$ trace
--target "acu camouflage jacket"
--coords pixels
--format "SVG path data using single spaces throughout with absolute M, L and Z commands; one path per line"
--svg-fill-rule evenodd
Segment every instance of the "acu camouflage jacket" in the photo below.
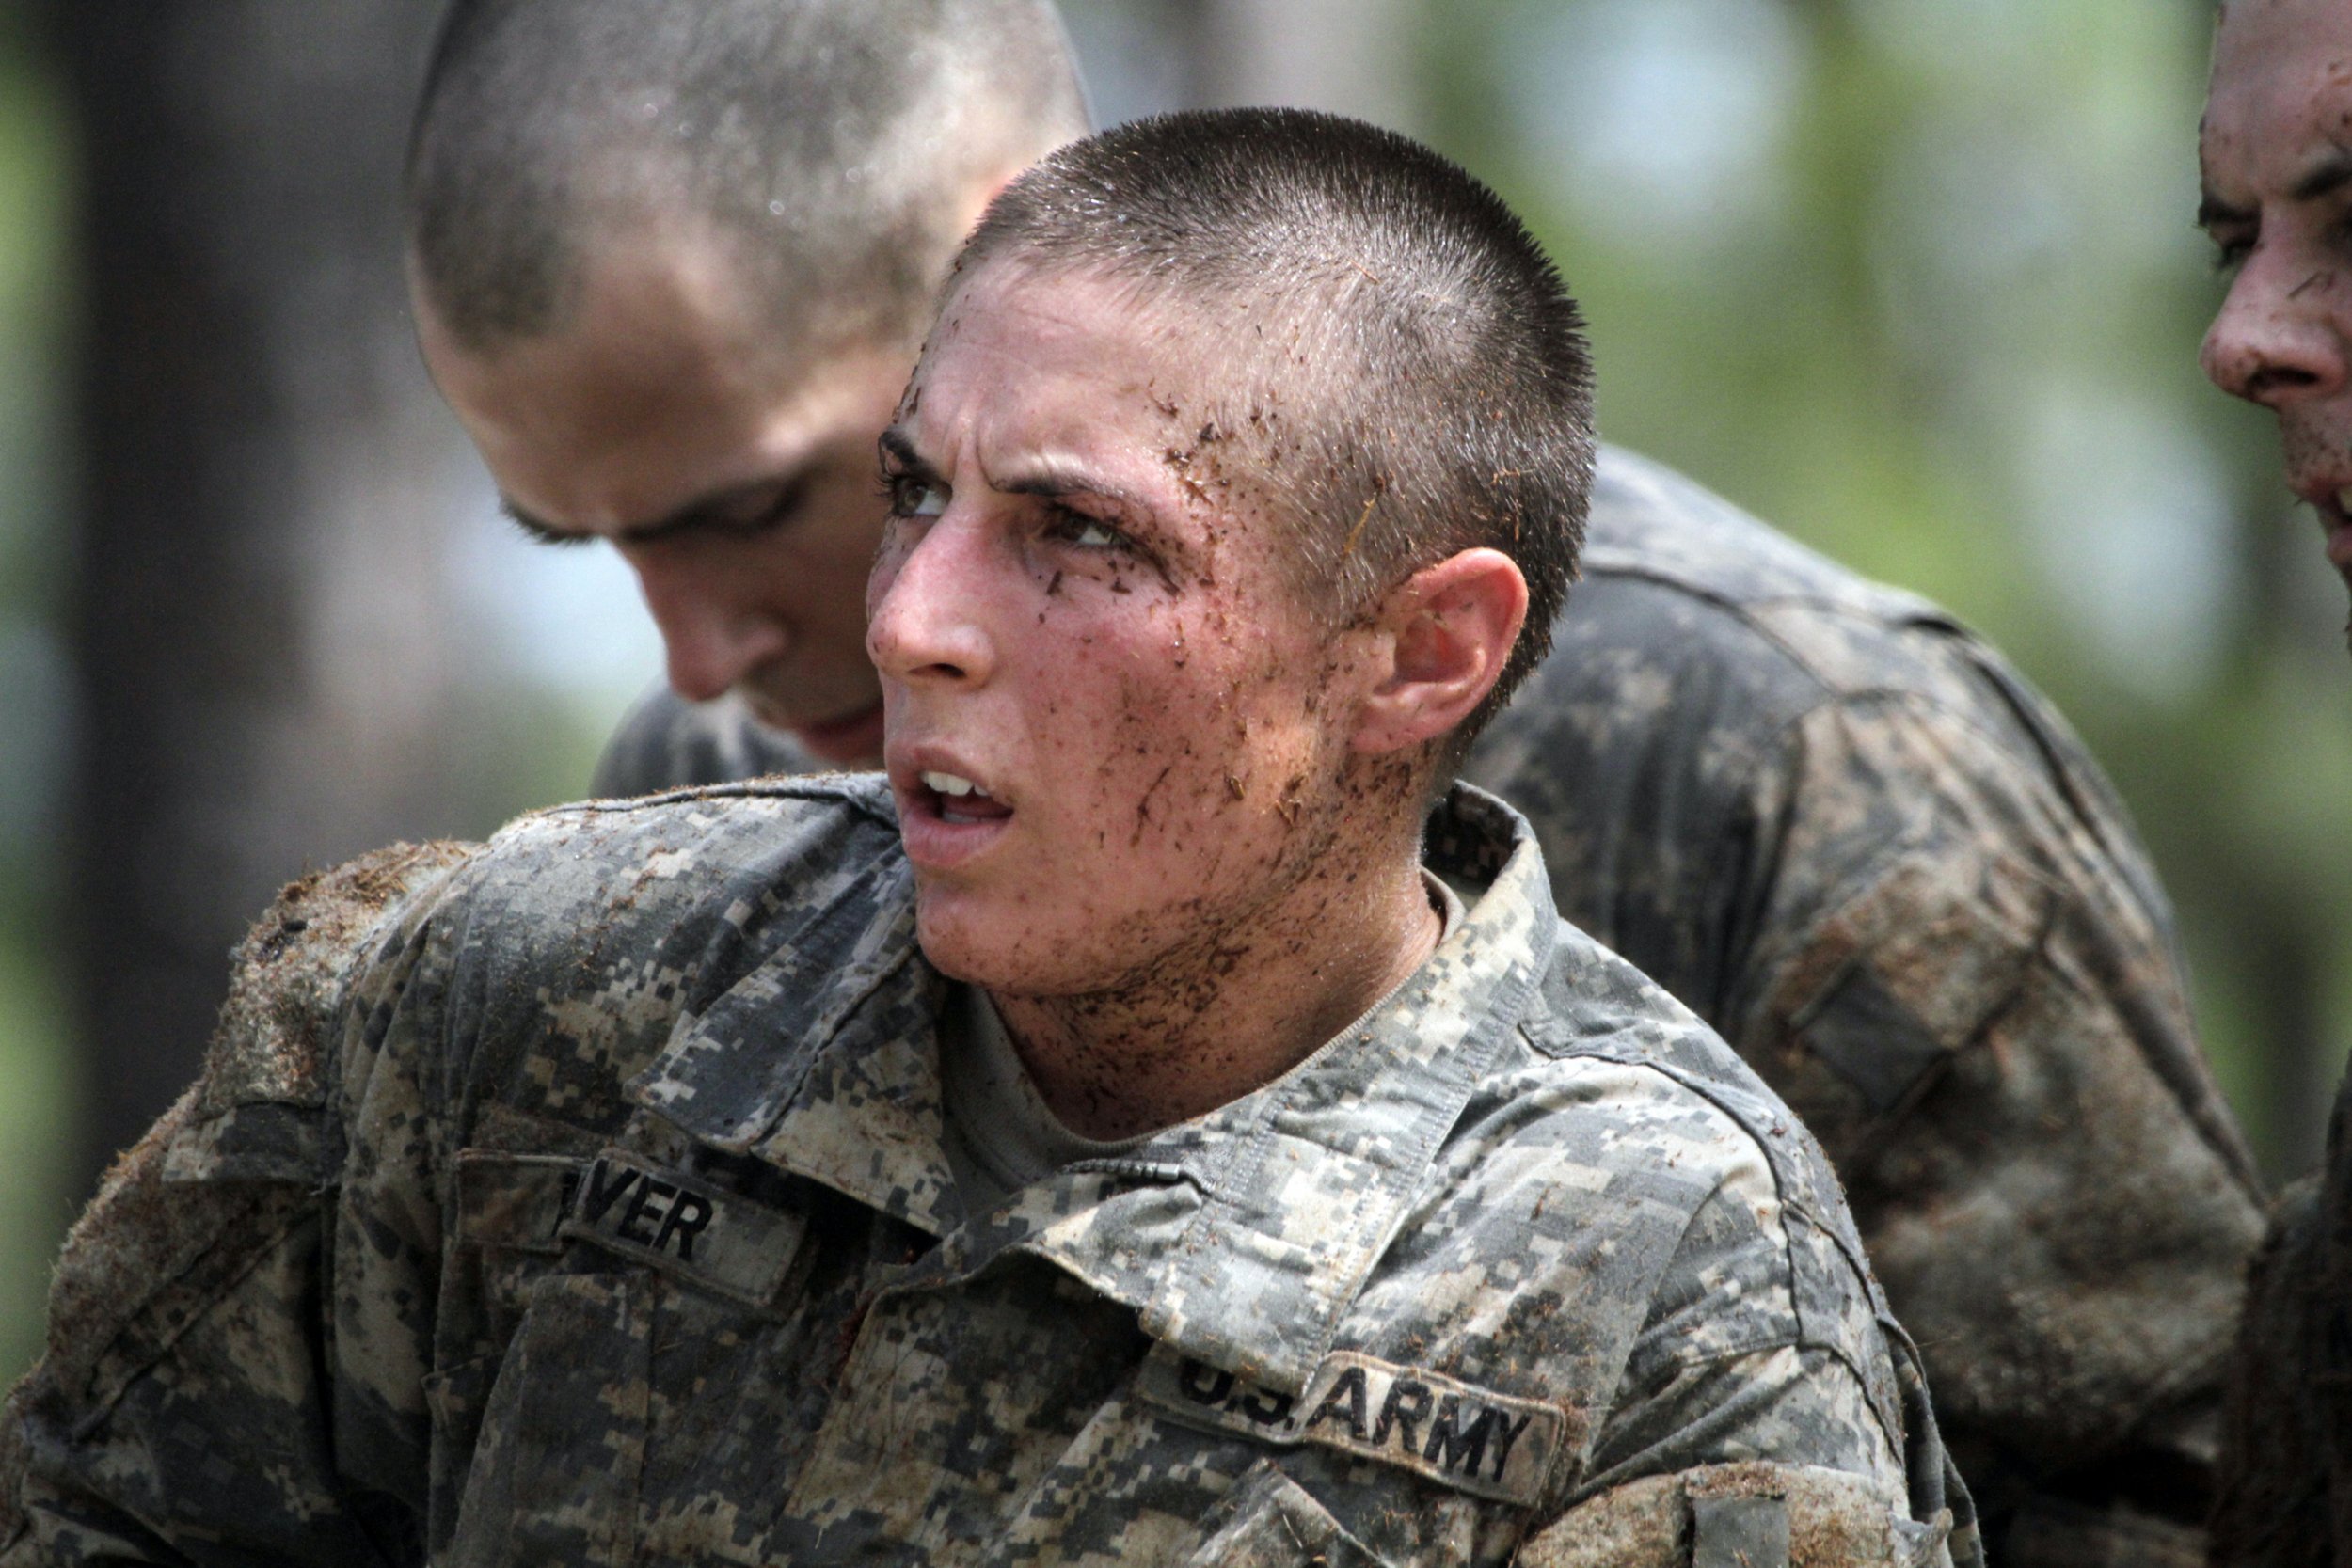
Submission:
M 2262 1207 L 2249 1161 L 2198 1048 L 2181 981 L 2169 910 L 2120 802 L 2075 736 L 2007 663 L 1932 604 L 1854 578 L 1665 469 L 1616 453 L 1605 468 L 1587 555 L 1591 576 L 1559 626 L 1556 651 L 1483 743 L 1466 774 L 1529 813 L 1567 914 L 1711 1022 L 1828 1147 L 1896 1310 L 1923 1345 L 1946 1433 L 1987 1519 L 1988 1555 L 2016 1568 L 2201 1563 L 2223 1368 Z
M 2164 895 L 2112 790 L 2069 728 L 2000 657 L 1925 600 L 1862 580 L 1674 473 L 1617 449 L 1602 451 L 1584 562 L 1549 658 L 1472 751 L 1464 776 L 1505 798 L 1534 823 L 1562 913 L 1650 975 L 1716 1029 L 1819 1134 L 1836 1165 L 1888 1295 L 1923 1347 L 1947 1435 L 1982 1510 L 1996 1560 L 2016 1568 L 2201 1563 L 2222 1373 L 2244 1265 L 2262 1224 L 2252 1166 L 2195 1042 Z M 597 786 L 611 795 L 808 768 L 807 758 L 727 701 L 697 708 L 660 696 L 640 705 L 607 751 Z
M 911 879 L 879 784 L 809 782 L 567 809 L 523 820 L 486 848 L 397 851 L 291 892 L 251 939 L 205 1078 L 112 1177 L 59 1265 L 50 1353 L 9 1407 L 5 1564 L 111 1561 L 526 1563 L 1874 1564 L 1974 1561 L 1964 1494 L 1952 1487 L 1907 1343 L 1887 1318 L 1826 1164 L 1785 1110 L 1703 1026 L 1623 963 L 1555 918 L 1539 855 L 1506 808 L 1464 793 L 1438 819 L 1432 864 L 1485 891 L 1424 968 L 1383 1006 L 1275 1084 L 1116 1159 L 1068 1167 L 988 1212 L 965 1212 L 943 1156 L 936 1034 L 946 986 L 913 943 Z

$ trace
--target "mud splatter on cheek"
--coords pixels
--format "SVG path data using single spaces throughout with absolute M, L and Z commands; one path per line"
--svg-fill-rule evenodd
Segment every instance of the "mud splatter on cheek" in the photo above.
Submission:
M 1276 809 L 1289 831 L 1295 831 L 1299 823 L 1305 803 L 1302 797 L 1307 782 L 1305 774 L 1297 774 L 1286 780 L 1276 804 Z

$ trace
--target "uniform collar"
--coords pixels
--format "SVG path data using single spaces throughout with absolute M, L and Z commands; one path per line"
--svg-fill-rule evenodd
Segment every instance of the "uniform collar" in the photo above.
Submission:
M 1013 1247 L 1044 1258 L 1137 1311 L 1144 1331 L 1199 1360 L 1296 1394 L 1327 1350 L 1340 1315 L 1403 1224 L 1439 1146 L 1526 1008 L 1550 959 L 1559 927 L 1540 857 L 1525 822 L 1493 797 L 1458 785 L 1430 821 L 1423 858 L 1455 885 L 1485 889 L 1427 963 L 1375 1010 L 1277 1081 L 1199 1119 L 1164 1131 L 1120 1160 L 1081 1164 L 1028 1189 L 1008 1212 L 967 1227 L 944 1155 L 936 1032 L 946 984 L 914 949 L 912 879 L 901 857 L 889 855 L 778 943 L 771 958 L 698 1017 L 682 1022 L 668 1049 L 631 1087 L 635 1097 L 704 1142 L 769 1161 L 950 1240 L 930 1267 L 966 1271 Z

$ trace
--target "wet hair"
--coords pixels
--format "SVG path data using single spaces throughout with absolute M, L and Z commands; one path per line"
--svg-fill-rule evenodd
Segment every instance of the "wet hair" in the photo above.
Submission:
M 415 272 L 437 314 L 459 343 L 477 353 L 564 325 L 584 261 L 606 237 L 625 245 L 647 230 L 694 226 L 727 247 L 742 285 L 787 350 L 919 340 L 979 184 L 1086 131 L 1089 119 L 1065 33 L 1048 0 L 453 0 L 437 37 L 411 137 L 406 178 L 407 222 Z
M 1175 114 L 1136 121 L 1060 149 L 999 193 L 957 261 L 958 284 L 995 266 L 1102 277 L 1124 288 L 1195 341 L 1215 343 L 1218 405 L 1200 413 L 1202 441 L 1239 447 L 1285 525 L 1303 592 L 1339 618 L 1354 617 L 1410 574 L 1465 549 L 1490 546 L 1516 561 L 1530 588 L 1528 619 L 1494 690 L 1440 753 L 1454 760 L 1544 655 L 1576 566 L 1589 503 L 1595 447 L 1590 352 L 1579 310 L 1542 249 L 1500 198 L 1456 165 L 1410 139 L 1359 121 L 1301 110 L 1250 109 Z

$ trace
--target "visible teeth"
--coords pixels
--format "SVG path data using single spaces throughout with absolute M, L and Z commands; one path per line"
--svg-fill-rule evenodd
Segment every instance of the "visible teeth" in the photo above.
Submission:
M 955 799 L 977 794 L 986 799 L 987 793 L 968 780 L 953 774 L 927 770 L 920 775 L 923 783 L 939 794 Z
M 2336 500 L 2339 508 L 2348 514 L 2352 514 L 2352 486 L 2345 486 L 2338 491 Z

